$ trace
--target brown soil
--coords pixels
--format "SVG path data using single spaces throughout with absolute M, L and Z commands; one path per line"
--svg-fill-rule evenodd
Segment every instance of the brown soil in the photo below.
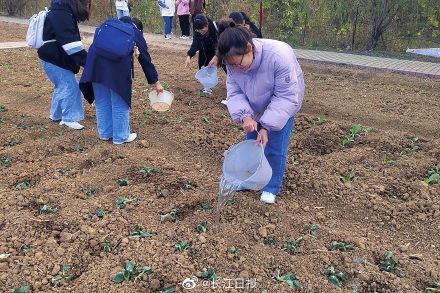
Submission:
M 276 272 L 296 274 L 301 283 L 300 292 L 339 292 L 322 273 L 329 265 L 345 273 L 348 280 L 341 284 L 344 292 L 419 292 L 440 278 L 440 187 L 438 183 L 426 188 L 420 182 L 434 165 L 440 162 L 439 117 L 439 82 L 398 75 L 302 62 L 308 89 L 303 111 L 297 116 L 283 189 L 275 206 L 260 204 L 257 192 L 242 192 L 223 210 L 221 231 L 212 230 L 214 210 L 201 211 L 200 204 L 207 203 L 215 207 L 223 151 L 243 138 L 242 130 L 231 123 L 227 110 L 220 104 L 225 92 L 224 85 L 217 87 L 212 96 L 204 97 L 197 94 L 200 87 L 193 77 L 196 69 L 183 69 L 185 50 L 153 46 L 151 52 L 162 80 L 168 82 L 176 97 L 171 110 L 163 114 L 152 112 L 144 91 L 148 89 L 140 67 L 136 66 L 132 119 L 132 128 L 139 134 L 139 140 L 121 147 L 99 140 L 96 133 L 94 109 L 86 104 L 85 131 L 71 131 L 47 120 L 52 86 L 41 69 L 35 51 L 27 49 L 0 51 L 0 104 L 8 110 L 1 113 L 0 159 L 11 157 L 11 166 L 0 166 L 0 253 L 11 254 L 5 259 L 0 259 L 0 286 L 5 292 L 25 284 L 32 284 L 35 292 L 157 292 L 169 286 L 177 286 L 177 292 L 183 292 L 179 283 L 209 267 L 214 268 L 222 286 L 229 285 L 227 279 L 256 279 L 256 289 L 236 289 L 235 292 L 291 292 L 291 288 L 272 278 Z M 152 267 L 153 273 L 144 279 L 119 285 L 112 282 L 112 278 L 128 260 Z M 379 270 L 386 251 L 392 251 L 406 273 L 403 277 Z M 373 132 L 363 134 L 345 149 L 341 147 L 341 141 L 355 122 L 373 128 Z M 72 282 L 62 281 L 57 288 L 50 283 L 63 264 L 69 265 L 68 275 L 73 277 Z M 292 255 L 282 250 L 287 241 L 301 237 L 306 238 L 297 255 Z M 350 252 L 331 252 L 330 243 L 335 240 L 353 243 L 356 248 Z M 129 233 L 136 224 L 153 233 L 149 239 L 129 239 Z M 177 208 L 177 222 L 160 222 L 160 215 Z M 191 249 L 182 254 L 175 252 L 175 244 L 182 240 L 191 241 Z M 115 201 L 121 196 L 138 200 L 123 209 L 116 208 Z M 401 157 L 399 153 L 413 146 L 409 139 L 418 135 L 418 151 Z M 194 229 L 203 219 L 209 222 L 209 231 L 201 237 Z M 319 224 L 319 238 L 310 237 L 303 228 L 312 224 Z M 39 210 L 45 203 L 59 209 L 55 214 L 40 214 Z M 142 175 L 138 170 L 148 165 L 159 171 L 151 176 Z M 344 184 L 340 178 L 352 171 L 356 176 L 351 184 Z M 261 233 L 275 238 L 275 245 L 264 245 Z M 102 252 L 100 246 L 107 240 L 113 248 L 110 253 Z M 328 122 L 314 126 L 312 120 L 322 114 Z M 383 151 L 395 162 L 394 166 L 382 162 Z M 24 181 L 30 182 L 30 189 L 20 190 L 15 186 Z M 128 187 L 119 187 L 116 181 L 128 176 Z M 97 208 L 104 208 L 107 214 L 101 219 L 95 215 Z M 228 250 L 233 246 L 237 248 L 239 259 L 234 259 Z M 208 292 L 200 280 L 194 292 Z M 184 190 L 183 183 L 192 181 L 193 190 Z M 90 197 L 84 194 L 88 187 L 97 190 Z M 19 251 L 23 243 L 29 246 L 29 252 Z M 234 291 L 218 288 L 216 292 Z
M 10 23 L 0 22 L 1 31 L 0 32 L 0 42 L 13 42 L 24 41 L 26 38 L 27 28 L 28 27 Z

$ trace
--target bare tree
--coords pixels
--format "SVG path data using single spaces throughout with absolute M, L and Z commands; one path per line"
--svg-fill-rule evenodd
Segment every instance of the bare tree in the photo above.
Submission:
M 26 0 L 3 0 L 4 6 L 8 15 L 10 16 L 14 16 L 21 12 L 23 12 L 22 11 L 26 4 Z

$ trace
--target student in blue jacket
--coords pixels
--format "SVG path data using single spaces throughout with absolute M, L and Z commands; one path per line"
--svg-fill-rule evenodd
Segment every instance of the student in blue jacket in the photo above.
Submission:
M 116 60 L 108 59 L 100 55 L 95 50 L 93 42 L 89 49 L 87 61 L 83 74 L 80 81 L 80 87 L 86 100 L 90 103 L 95 102 L 98 133 L 101 140 L 108 140 L 112 139 L 114 144 L 121 144 L 131 142 L 137 138 L 137 133 L 131 133 L 129 124 L 130 118 L 129 111 L 131 107 L 132 79 L 131 75 L 134 55 L 132 54 L 121 60 Z M 135 45 L 139 52 L 138 60 L 143 70 L 149 84 L 151 84 L 158 93 L 163 92 L 163 88 L 161 84 L 158 80 L 158 74 L 149 54 L 147 44 L 142 33 L 143 27 L 142 22 L 138 19 L 125 16 L 119 20 L 132 25 L 135 33 Z
M 77 130 L 84 128 L 78 121 L 84 120 L 84 113 L 81 94 L 75 74 L 79 72 L 80 66 L 85 66 L 87 55 L 82 43 L 77 23 L 89 19 L 89 6 L 90 2 L 87 0 L 52 0 L 51 5 L 44 24 L 43 35 L 44 45 L 38 49 L 38 55 L 43 68 L 49 79 L 54 85 L 54 90 L 51 103 L 50 116 L 51 121 L 60 121 L 60 125 L 64 125 Z

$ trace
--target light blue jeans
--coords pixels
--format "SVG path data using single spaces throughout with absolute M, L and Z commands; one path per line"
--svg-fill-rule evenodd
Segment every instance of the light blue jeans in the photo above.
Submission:
M 164 36 L 171 35 L 172 29 L 173 20 L 173 16 L 163 16 L 164 28 Z
M 287 159 L 288 149 L 290 142 L 291 133 L 294 122 L 294 116 L 287 121 L 285 126 L 279 131 L 272 131 L 268 132 L 268 142 L 265 148 L 265 155 L 269 163 L 272 168 L 272 177 L 268 184 L 262 190 L 276 195 L 280 192 L 286 166 Z M 253 132 L 248 134 L 247 132 L 246 139 L 257 139 L 257 132 Z
M 113 142 L 117 142 L 122 143 L 128 140 L 130 132 L 129 120 L 130 120 L 129 106 L 123 99 L 121 96 L 109 88 L 99 83 L 93 83 L 93 87 L 95 99 L 95 105 L 97 120 L 97 126 L 99 137 L 104 140 L 107 140 L 113 137 Z
M 74 73 L 68 70 L 64 69 L 46 61 L 40 60 L 43 68 L 49 79 L 54 85 L 54 89 L 51 104 L 50 115 L 50 119 L 55 121 L 60 120 L 67 122 L 76 122 L 84 119 L 84 112 L 80 89 Z
M 130 16 L 129 10 L 124 10 L 116 9 L 117 17 L 119 19 L 123 17 L 124 16 Z

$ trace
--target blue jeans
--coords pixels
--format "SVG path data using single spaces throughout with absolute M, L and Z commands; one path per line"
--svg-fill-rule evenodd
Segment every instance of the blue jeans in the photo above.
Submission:
M 49 79 L 54 85 L 54 89 L 51 104 L 50 115 L 50 119 L 55 121 L 60 120 L 67 122 L 74 122 L 84 120 L 84 115 L 83 104 L 78 83 L 74 73 L 68 70 L 64 69 L 46 61 L 40 60 L 42 66 Z
M 294 123 L 294 116 L 287 121 L 285 126 L 279 131 L 272 131 L 268 132 L 268 142 L 265 148 L 265 155 L 269 163 L 272 168 L 272 177 L 268 184 L 263 188 L 263 191 L 266 191 L 276 195 L 280 192 L 281 188 L 286 165 L 287 159 L 288 150 L 292 128 Z M 257 139 L 257 132 L 253 132 L 246 135 L 246 139 Z
M 97 120 L 97 126 L 99 137 L 104 140 L 107 140 L 113 137 L 113 142 L 124 142 L 128 139 L 130 132 L 129 119 L 130 121 L 129 107 L 122 97 L 109 88 L 99 83 L 93 83 L 93 87 L 95 99 L 95 105 Z
M 118 20 L 119 19 L 123 17 L 124 16 L 130 16 L 129 10 L 122 10 L 118 9 L 116 10 L 117 16 Z
M 164 28 L 164 32 L 165 36 L 170 35 L 171 35 L 172 30 L 173 16 L 163 16 Z

